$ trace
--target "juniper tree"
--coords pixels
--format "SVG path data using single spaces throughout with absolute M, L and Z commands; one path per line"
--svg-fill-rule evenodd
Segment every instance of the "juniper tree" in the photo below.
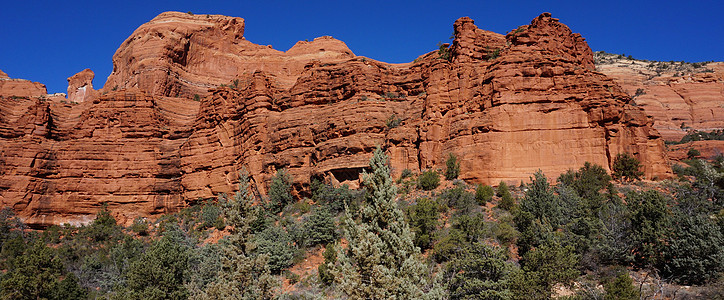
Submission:
M 269 271 L 266 255 L 259 255 L 255 253 L 256 247 L 251 226 L 256 220 L 257 216 L 252 205 L 253 199 L 249 186 L 249 178 L 246 170 L 241 170 L 239 188 L 232 200 L 223 196 L 219 197 L 219 201 L 222 205 L 227 224 L 231 226 L 231 234 L 221 242 L 221 266 L 216 282 L 209 284 L 205 292 L 199 294 L 196 298 L 209 299 L 270 299 L 276 284 Z
M 337 265 L 333 266 L 332 272 L 341 289 L 352 299 L 403 299 L 438 298 L 442 296 L 440 288 L 434 288 L 426 294 L 424 290 L 427 285 L 426 266 L 422 261 L 419 248 L 414 246 L 414 235 L 405 221 L 402 211 L 396 207 L 396 188 L 390 175 L 390 169 L 387 163 L 387 157 L 379 146 L 370 161 L 371 173 L 362 173 L 366 190 L 365 201 L 355 215 L 348 209 L 343 225 L 344 235 L 349 245 L 344 249 L 339 249 Z

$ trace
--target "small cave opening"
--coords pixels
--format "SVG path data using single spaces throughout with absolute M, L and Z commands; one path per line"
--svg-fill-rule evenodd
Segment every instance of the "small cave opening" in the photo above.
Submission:
M 333 169 L 329 171 L 336 180 L 341 183 L 348 181 L 356 182 L 361 179 L 361 173 L 366 169 L 362 167 L 356 168 L 347 168 Z

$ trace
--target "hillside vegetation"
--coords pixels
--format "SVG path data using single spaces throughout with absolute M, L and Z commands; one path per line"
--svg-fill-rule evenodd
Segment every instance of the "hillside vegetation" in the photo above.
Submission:
M 724 166 L 722 156 L 710 161 L 692 159 L 678 169 L 678 181 L 644 182 L 620 174 L 636 174 L 637 162 L 615 164 L 613 176 L 625 181 L 614 181 L 603 167 L 589 163 L 554 178 L 537 171 L 528 184 L 491 186 L 471 185 L 456 178 L 457 158 L 449 156 L 448 170 L 429 170 L 418 175 L 405 170 L 400 178 L 391 178 L 387 155 L 379 147 L 374 153 L 360 191 L 314 181 L 310 198 L 296 199 L 291 196 L 292 179 L 281 170 L 272 180 L 269 196 L 257 202 L 250 190 L 248 174 L 242 172 L 238 191 L 153 221 L 137 219 L 131 227 L 122 228 L 104 207 L 89 226 L 55 226 L 43 231 L 30 231 L 6 208 L 0 218 L 0 289 L 3 299 L 315 299 L 319 298 L 390 299 L 628 299 L 672 297 L 700 297 L 714 299 L 724 293 Z

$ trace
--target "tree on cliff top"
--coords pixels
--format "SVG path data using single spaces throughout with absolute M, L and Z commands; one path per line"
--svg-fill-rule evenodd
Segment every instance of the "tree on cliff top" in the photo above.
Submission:
M 387 163 L 388 158 L 378 146 L 370 162 L 372 173 L 362 173 L 366 190 L 366 199 L 359 211 L 355 215 L 347 209 L 343 226 L 346 239 L 349 243 L 347 248 L 338 250 L 339 264 L 333 267 L 333 273 L 342 290 L 352 299 L 402 299 L 439 298 L 443 290 L 435 288 L 426 293 L 423 289 L 427 286 L 426 268 L 421 258 L 419 249 L 414 244 L 414 235 L 405 221 L 402 211 L 396 207 L 395 199 L 397 191 L 390 176 L 390 169 Z

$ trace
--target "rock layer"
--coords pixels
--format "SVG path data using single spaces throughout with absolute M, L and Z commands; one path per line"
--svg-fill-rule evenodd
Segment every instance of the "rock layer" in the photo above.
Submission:
M 235 189 L 240 169 L 248 170 L 260 195 L 265 193 L 270 177 L 282 167 L 293 174 L 295 194 L 305 194 L 313 177 L 338 182 L 356 183 L 376 145 L 386 148 L 394 174 L 409 170 L 443 169 L 446 156 L 453 152 L 461 162 L 461 180 L 489 184 L 520 182 L 539 169 L 552 177 L 590 161 L 608 169 L 617 153 L 630 152 L 642 160 L 647 178 L 670 176 L 662 141 L 646 115 L 614 81 L 593 70 L 593 55 L 583 38 L 546 13 L 505 36 L 478 29 L 468 17 L 456 21 L 453 45 L 424 55 L 411 64 L 388 64 L 356 56 L 341 42 L 328 37 L 298 43 L 285 53 L 243 40 L 243 19 L 167 12 L 136 30 L 114 55 L 114 69 L 100 95 L 75 104 L 24 98 L 2 101 L 0 121 L 0 201 L 16 210 L 30 225 L 88 222 L 103 202 L 126 223 L 137 217 L 169 212 Z
M 98 96 L 98 93 L 93 88 L 92 82 L 95 75 L 90 69 L 86 69 L 78 73 L 67 79 L 69 84 L 68 86 L 67 93 L 68 100 L 72 103 L 77 103 L 86 101 L 86 100 L 94 98 Z
M 664 139 L 678 142 L 689 130 L 708 131 L 724 128 L 724 69 L 724 63 L 720 62 L 701 63 L 665 62 L 645 61 L 626 58 L 617 55 L 604 53 L 597 53 L 598 60 L 597 69 L 615 80 L 634 99 L 636 104 L 644 109 L 647 115 L 651 116 L 655 121 L 653 126 L 659 131 Z
M 47 93 L 47 89 L 43 84 L 23 79 L 15 79 L 11 78 L 5 73 L 0 70 L 0 97 L 34 97 L 45 96 Z

